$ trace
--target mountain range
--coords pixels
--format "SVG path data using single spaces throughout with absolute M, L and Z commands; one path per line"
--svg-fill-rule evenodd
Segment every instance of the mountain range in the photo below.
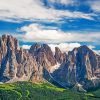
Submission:
M 26 50 L 19 46 L 19 43 L 17 39 L 10 35 L 2 35 L 2 37 L 0 37 L 0 82 L 7 83 L 11 83 L 19 81 L 31 81 L 34 83 L 40 83 L 46 80 L 51 83 L 60 87 L 74 89 L 79 89 L 79 91 L 86 91 L 100 87 L 100 55 L 97 54 L 90 49 L 85 45 L 75 48 L 67 53 L 60 50 L 60 48 L 56 47 L 55 48 L 55 52 L 52 52 L 51 48 L 46 44 L 41 44 L 37 43 L 33 44 L 29 50 Z

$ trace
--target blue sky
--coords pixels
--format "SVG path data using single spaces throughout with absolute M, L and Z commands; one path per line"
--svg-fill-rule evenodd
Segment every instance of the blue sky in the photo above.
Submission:
M 8 0 L 0 0 L 0 35 L 5 34 L 10 34 L 16 37 L 20 41 L 20 45 L 25 48 L 29 48 L 30 46 L 31 45 L 36 42 L 52 44 L 53 45 L 58 45 L 65 44 L 66 42 L 68 48 L 73 48 L 82 45 L 86 45 L 90 47 L 90 48 L 94 50 L 98 53 L 100 52 L 100 9 L 99 4 L 100 6 L 100 0 L 10 0 L 8 3 Z

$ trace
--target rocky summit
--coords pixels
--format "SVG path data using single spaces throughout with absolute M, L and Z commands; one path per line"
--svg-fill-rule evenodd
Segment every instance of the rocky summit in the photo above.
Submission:
M 80 46 L 79 48 L 75 48 L 75 49 L 69 52 L 68 51 L 68 56 L 67 54 L 64 62 L 63 62 L 59 68 L 52 73 L 52 75 L 57 81 L 61 82 L 66 86 L 68 87 L 73 86 L 77 83 L 81 84 L 83 87 L 87 89 L 90 88 L 97 86 L 97 88 L 100 84 L 100 56 L 95 53 L 90 49 L 86 46 Z
M 25 50 L 20 47 L 19 48 L 19 44 L 17 40 L 17 39 L 9 35 L 3 35 L 0 39 L 0 81 L 3 82 L 11 82 L 22 81 L 31 80 L 35 82 L 40 81 L 41 81 L 42 71 L 40 73 L 40 70 L 42 70 L 42 67 L 38 64 L 37 63 L 34 57 L 34 59 L 33 59 L 28 52 L 28 51 Z
M 86 46 L 81 46 L 77 48 L 75 48 L 67 53 L 66 52 L 64 53 L 61 52 L 60 48 L 56 47 L 55 48 L 55 53 L 53 52 L 52 51 L 50 47 L 46 44 L 39 44 L 37 43 L 32 45 L 29 51 L 25 50 L 19 46 L 18 40 L 15 38 L 9 35 L 3 35 L 0 39 L 0 81 L 3 82 L 9 83 L 19 81 L 23 81 L 42 82 L 44 78 L 45 79 L 50 82 L 59 86 L 61 86 L 65 88 L 69 87 L 70 88 L 76 89 L 77 87 L 80 89 L 85 91 L 86 90 L 100 86 L 100 55 L 98 55 Z
M 36 58 L 36 60 L 38 63 L 39 64 L 42 66 L 47 68 L 47 69 L 51 66 L 57 65 L 55 64 L 57 63 L 55 58 L 54 57 L 53 52 L 52 52 L 50 47 L 46 44 L 33 44 L 30 49 L 29 52 L 33 57 L 34 58 Z

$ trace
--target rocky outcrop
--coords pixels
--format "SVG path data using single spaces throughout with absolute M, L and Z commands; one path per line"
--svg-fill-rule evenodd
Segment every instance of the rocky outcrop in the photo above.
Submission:
M 56 82 L 56 84 L 60 84 L 58 83 L 53 79 L 53 77 L 51 76 L 51 72 L 56 71 L 54 70 L 58 69 L 59 66 L 60 68 L 60 64 L 58 63 L 62 63 L 64 58 L 64 54 L 62 53 L 61 53 L 60 49 L 56 47 L 55 50 L 55 54 L 53 53 L 50 47 L 46 44 L 39 44 L 35 43 L 37 44 L 33 44 L 30 49 L 29 52 L 32 56 L 34 58 L 36 58 L 37 63 L 41 65 L 43 68 L 43 77 L 48 81 L 52 83 L 55 83 Z
M 73 51 L 69 52 L 64 61 L 59 68 L 60 69 L 55 70 L 52 74 L 53 77 L 59 82 L 61 82 L 67 86 L 69 86 L 67 87 L 74 86 L 78 81 L 78 83 L 83 85 L 84 86 L 89 83 L 87 82 L 90 81 L 95 85 L 97 84 L 98 86 L 98 82 L 100 85 L 100 60 L 98 55 L 96 54 L 86 46 L 82 46 L 78 48 L 75 48 Z
M 55 47 L 55 58 L 58 63 L 63 63 L 64 59 L 66 55 L 66 53 L 62 53 L 60 49 L 57 47 Z
M 55 47 L 55 55 L 51 50 L 51 49 L 48 45 L 44 44 L 34 44 L 29 51 L 33 57 L 33 58 L 35 57 L 37 62 L 42 66 L 43 66 L 44 70 L 45 70 L 43 74 L 44 74 L 44 78 L 49 81 L 53 83 L 55 83 L 59 84 L 63 87 L 67 87 L 71 88 L 78 83 L 80 84 L 87 89 L 89 83 L 90 84 L 91 82 L 93 88 L 95 84 L 97 87 L 100 83 L 100 56 L 95 53 L 90 49 L 86 46 L 82 46 L 78 48 L 73 49 L 72 51 L 68 52 L 68 54 L 64 53 L 62 53 L 58 47 Z
M 35 57 L 37 62 L 39 62 L 37 63 L 49 70 L 50 67 L 56 65 L 57 63 L 53 54 L 53 52 L 52 52 L 50 47 L 46 44 L 33 44 L 30 49 L 29 51 L 30 53 L 33 57 L 34 58 Z
M 3 82 L 10 82 L 23 81 L 27 81 L 29 80 L 33 82 L 39 82 L 43 81 L 43 78 L 54 84 L 56 84 L 61 87 L 68 87 L 76 90 L 78 89 L 83 91 L 85 89 L 87 90 L 94 87 L 100 86 L 100 55 L 98 55 L 86 46 L 81 46 L 77 48 L 75 48 L 71 51 L 66 54 L 67 53 L 62 53 L 58 47 L 55 48 L 55 53 L 53 53 L 50 47 L 46 44 L 33 44 L 30 49 L 29 52 L 20 47 L 18 42 L 17 39 L 9 35 L 3 35 L 0 39 L 0 81 Z
M 37 82 L 35 81 L 40 81 L 42 78 L 42 73 L 40 73 L 40 69 L 42 68 L 41 66 L 37 64 L 36 60 L 32 58 L 28 52 L 28 51 L 25 50 L 19 47 L 19 43 L 18 43 L 17 39 L 9 35 L 3 35 L 0 39 L 0 81 L 5 82 L 10 82 L 21 81 L 30 80 L 30 77 L 32 81 Z

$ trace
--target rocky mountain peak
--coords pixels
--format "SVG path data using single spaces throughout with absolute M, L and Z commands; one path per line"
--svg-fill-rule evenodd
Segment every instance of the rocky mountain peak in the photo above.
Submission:
M 13 48 L 14 47 L 18 47 L 14 49 L 17 49 L 19 46 L 19 44 L 17 39 L 10 35 L 2 35 L 2 39 L 1 37 L 2 41 L 2 42 L 7 43 L 8 46 Z
M 0 81 L 5 82 L 12 82 L 26 80 L 30 80 L 30 79 L 33 74 L 34 71 L 34 76 L 35 74 L 34 78 L 36 82 L 38 79 L 36 80 L 36 77 L 39 77 L 39 79 L 41 75 L 39 73 L 39 69 L 41 69 L 39 65 L 37 64 L 36 60 L 32 58 L 30 54 L 25 50 L 24 49 L 19 47 L 19 44 L 17 39 L 10 35 L 3 35 L 0 39 Z
M 37 62 L 41 65 L 46 67 L 47 68 L 51 66 L 54 66 L 56 63 L 56 61 L 54 57 L 53 52 L 52 52 L 50 47 L 46 44 L 33 44 L 30 49 L 29 51 L 30 53 L 33 57 L 34 58 L 35 57 Z
M 61 62 L 62 64 L 66 55 L 66 53 L 62 53 L 60 49 L 57 47 L 55 47 L 55 58 L 57 61 L 57 62 L 61 64 Z
M 98 83 L 100 83 L 100 60 L 99 58 L 100 56 L 96 54 L 90 49 L 86 46 L 82 46 L 77 48 L 76 48 L 69 52 L 67 56 L 66 57 L 66 61 L 65 59 L 64 63 L 62 63 L 60 68 L 54 71 L 52 75 L 58 82 L 61 82 L 67 86 L 71 86 L 72 84 L 72 86 L 78 82 L 78 83 L 83 85 L 83 86 L 87 84 L 89 84 L 88 81 L 98 86 L 97 82 Z M 98 79 L 99 81 L 99 82 L 97 81 Z M 93 81 L 96 80 L 95 82 Z M 95 76 L 95 80 L 94 78 Z
M 57 46 L 55 49 L 55 55 L 52 51 L 50 47 L 46 44 L 39 44 L 37 43 L 32 45 L 29 51 L 25 50 L 21 47 L 20 47 L 17 39 L 10 35 L 3 35 L 0 39 L 0 81 L 3 82 L 7 82 L 26 81 L 30 80 L 33 82 L 41 82 L 43 79 L 44 78 L 52 83 L 56 83 L 64 87 L 70 87 L 75 86 L 75 89 L 79 88 L 79 84 L 82 85 L 82 89 L 84 86 L 86 89 L 90 87 L 91 84 L 91 87 L 99 86 L 100 84 L 100 55 L 98 55 L 86 46 L 81 46 L 77 48 L 75 48 L 71 51 L 68 52 L 68 54 L 64 53 L 62 53 L 60 49 Z

